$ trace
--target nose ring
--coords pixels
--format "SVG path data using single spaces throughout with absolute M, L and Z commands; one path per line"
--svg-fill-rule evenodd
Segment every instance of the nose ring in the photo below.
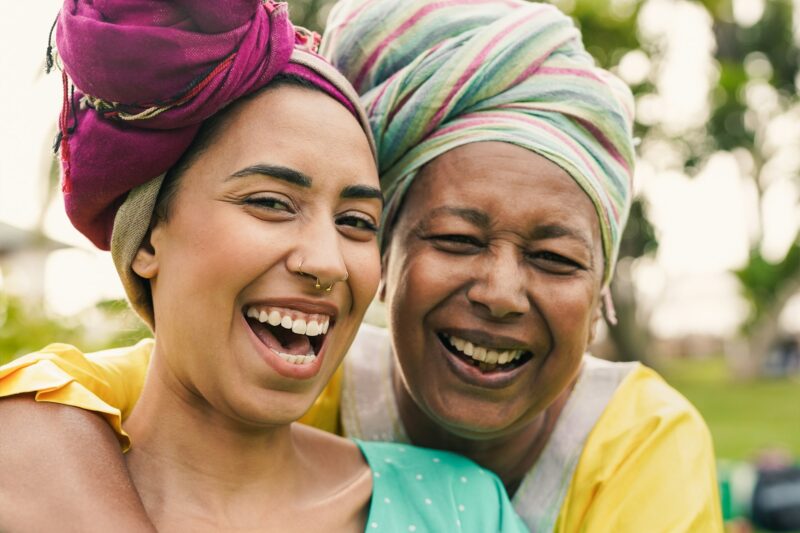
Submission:
M 346 271 L 343 279 L 339 280 L 335 280 L 330 283 L 327 287 L 323 287 L 319 277 L 309 273 L 302 270 L 304 259 L 301 259 L 296 270 L 299 274 L 304 276 L 313 277 L 315 281 L 314 288 L 317 290 L 323 290 L 326 292 L 331 292 L 333 287 L 337 282 L 342 281 L 347 281 L 349 278 L 349 272 Z
M 316 280 L 314 287 L 314 288 L 318 290 L 322 290 L 323 288 L 320 282 L 319 278 L 315 278 Z M 328 287 L 324 288 L 325 293 L 326 292 L 331 292 L 333 286 L 335 282 L 331 283 Z

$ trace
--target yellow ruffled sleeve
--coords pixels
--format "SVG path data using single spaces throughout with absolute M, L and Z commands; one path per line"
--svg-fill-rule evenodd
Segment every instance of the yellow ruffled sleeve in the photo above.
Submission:
M 129 415 L 141 393 L 153 346 L 153 339 L 146 339 L 131 347 L 103 351 L 90 354 L 85 354 L 73 346 L 65 344 L 52 344 L 37 352 L 22 357 L 0 367 L 0 397 L 34 392 L 36 401 L 59 403 L 89 410 L 102 414 L 115 431 L 124 450 L 130 446 L 129 438 L 122 428 L 122 421 Z
M 641 366 L 623 382 L 588 438 L 560 513 L 555 530 L 559 533 L 598 533 L 612 531 L 616 533 L 671 533 L 694 532 L 714 533 L 723 531 L 712 441 L 705 423 L 691 404 L 650 369 Z
M 0 367 L 0 397 L 34 392 L 36 401 L 59 403 L 74 406 L 102 414 L 115 431 L 125 452 L 130 446 L 130 439 L 122 427 L 122 423 L 133 409 L 141 393 L 154 344 L 153 339 L 145 339 L 134 346 L 86 354 L 71 345 L 63 344 L 52 344 L 42 350 L 22 357 Z M 324 390 L 300 422 L 334 433 L 341 434 L 339 415 L 342 372 L 341 366 Z

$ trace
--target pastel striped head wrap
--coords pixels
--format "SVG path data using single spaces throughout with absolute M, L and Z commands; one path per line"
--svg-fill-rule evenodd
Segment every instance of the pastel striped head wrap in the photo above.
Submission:
M 629 89 L 617 78 L 596 66 L 582 45 L 581 36 L 569 18 L 550 5 L 514 0 L 342 0 L 333 7 L 320 50 L 351 82 L 362 97 L 377 144 L 381 181 L 389 213 L 395 211 L 421 167 L 443 153 L 465 144 L 484 141 L 503 141 L 527 148 L 558 164 L 575 179 L 593 202 L 599 218 L 605 258 L 605 285 L 611 278 L 630 204 L 634 156 L 632 137 L 633 100 Z

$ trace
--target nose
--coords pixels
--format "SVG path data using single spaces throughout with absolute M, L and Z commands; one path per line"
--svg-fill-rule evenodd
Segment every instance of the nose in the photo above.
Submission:
M 314 288 L 329 291 L 338 282 L 347 280 L 349 275 L 344 257 L 340 245 L 340 236 L 332 219 L 330 223 L 310 224 L 298 237 L 299 241 L 293 252 L 287 260 L 287 268 L 292 272 L 309 279 L 310 283 Z
M 512 246 L 507 246 L 500 249 L 492 250 L 486 257 L 481 268 L 476 272 L 474 281 L 467 291 L 467 297 L 472 304 L 485 310 L 494 319 L 504 319 L 522 315 L 530 310 L 530 304 L 526 288 L 526 276 L 518 256 L 518 251 Z

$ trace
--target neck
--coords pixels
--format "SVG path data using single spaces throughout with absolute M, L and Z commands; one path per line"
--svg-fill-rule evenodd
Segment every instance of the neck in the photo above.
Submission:
M 399 413 L 403 426 L 414 445 L 452 451 L 465 456 L 498 475 L 510 496 L 513 496 L 525 476 L 540 457 L 562 410 L 572 390 L 572 385 L 560 395 L 540 414 L 520 428 L 494 436 L 478 437 L 458 435 L 449 431 L 423 411 L 410 395 L 396 371 L 392 379 Z
M 142 395 L 126 425 L 135 445 L 128 454 L 128 466 L 149 514 L 156 524 L 170 522 L 177 512 L 193 517 L 202 523 L 222 526 L 223 517 L 239 516 L 248 521 L 254 518 L 251 510 L 268 509 L 264 502 L 280 503 L 298 480 L 298 473 L 290 467 L 297 464 L 290 425 L 261 428 L 246 425 L 222 414 L 199 395 L 184 387 L 156 353 Z

